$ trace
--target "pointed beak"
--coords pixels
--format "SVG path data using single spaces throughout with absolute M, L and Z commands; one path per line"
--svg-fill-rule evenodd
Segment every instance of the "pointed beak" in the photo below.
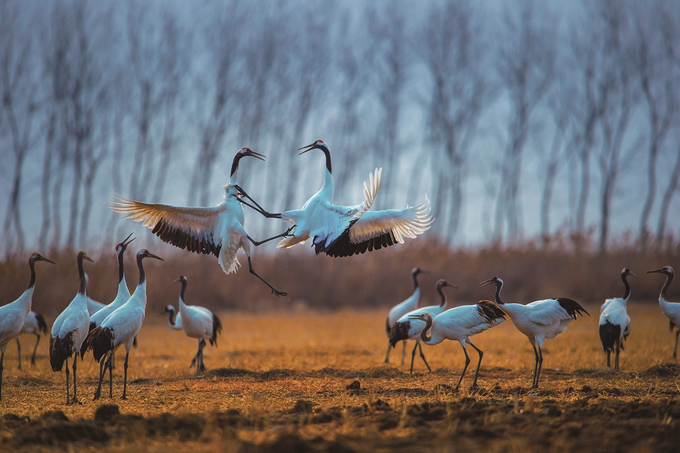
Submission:
M 175 282 L 179 282 L 181 281 L 181 277 L 179 277 L 174 280 L 172 281 Z
M 161 312 L 158 313 L 158 315 L 164 315 L 168 310 L 164 308 Z
M 94 263 L 94 262 L 89 256 L 85 255 L 84 254 L 83 259 Z
M 150 252 L 148 252 L 148 257 L 156 259 L 163 261 L 165 261 L 160 257 L 158 256 L 153 254 Z
M 424 270 L 420 269 L 419 272 L 420 273 L 425 274 L 429 274 L 427 275 L 432 274 L 428 271 Z
M 315 144 L 313 142 L 312 144 L 304 146 L 298 149 L 298 151 L 303 150 L 298 154 L 301 155 L 313 149 L 314 149 Z
M 660 269 L 650 270 L 646 272 L 648 273 L 663 273 L 663 268 L 658 268 Z
M 254 157 L 260 160 L 265 161 L 266 156 L 260 153 L 250 150 L 246 155 L 253 157 Z
M 56 265 L 56 263 L 49 259 L 41 256 L 41 259 L 39 260 L 54 264 Z
M 129 238 L 134 234 L 132 233 L 131 232 L 129 236 L 122 241 L 119 245 L 126 247 L 133 241 L 137 238 L 136 237 L 131 239 Z
M 490 279 L 482 282 L 480 282 L 480 284 L 482 287 L 490 285 L 494 283 L 494 279 Z
M 448 283 L 444 286 L 446 286 L 451 287 L 457 289 L 459 289 L 459 287 L 455 285 Z
M 629 275 L 637 277 L 637 275 L 631 271 L 628 272 Z
M 407 317 L 410 319 L 412 319 L 423 320 L 423 319 L 422 315 L 411 315 Z

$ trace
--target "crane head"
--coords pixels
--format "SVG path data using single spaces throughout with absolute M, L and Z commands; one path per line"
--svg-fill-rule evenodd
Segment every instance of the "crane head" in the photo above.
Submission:
M 81 261 L 86 260 L 91 262 L 95 262 L 88 256 L 87 256 L 86 252 L 82 251 L 80 251 L 77 255 L 77 261 L 83 262 Z
M 449 283 L 445 280 L 441 279 L 436 283 L 437 290 L 440 290 L 444 287 L 452 287 L 458 289 L 459 289 L 459 287 Z
M 412 269 L 412 275 L 416 275 L 421 273 L 425 274 L 429 274 L 431 273 L 418 267 L 416 267 Z
M 234 157 L 232 164 L 230 175 L 230 185 L 234 186 L 238 183 L 236 181 L 238 168 L 240 159 L 247 156 L 254 157 L 260 160 L 264 161 L 266 156 L 254 151 L 247 147 L 239 149 Z
M 137 254 L 138 259 L 148 258 L 152 258 L 164 261 L 162 258 L 150 252 L 146 249 L 141 249 Z
M 660 273 L 664 274 L 668 276 L 673 276 L 674 272 L 672 267 L 667 265 L 661 268 L 653 270 L 647 271 L 647 273 Z
M 503 285 L 503 280 L 497 276 L 494 276 L 494 277 L 488 280 L 484 281 L 479 284 L 482 286 L 486 286 L 494 284 L 494 285 L 501 286 Z
M 172 305 L 168 305 L 158 314 L 161 315 L 162 315 L 169 312 L 172 313 L 176 312 L 175 311 L 174 307 Z
M 298 154 L 301 155 L 305 153 L 314 149 L 319 149 L 325 152 L 329 152 L 329 149 L 327 145 L 323 140 L 319 139 L 315 141 L 312 144 L 304 146 L 298 149 L 298 151 L 303 150 Z
M 428 313 L 421 313 L 423 314 L 413 315 L 409 315 L 408 318 L 410 319 L 419 320 L 423 321 L 427 323 L 431 323 L 432 321 L 432 316 Z
M 179 282 L 186 283 L 187 281 L 187 279 L 185 275 L 181 275 L 176 279 L 172 281 L 175 282 Z
M 136 237 L 131 239 L 129 238 L 131 237 L 133 233 L 130 233 L 126 239 L 125 237 L 125 240 L 121 242 L 116 245 L 115 249 L 117 253 L 123 253 L 126 249 L 129 244 L 136 239 Z
M 38 253 L 33 253 L 29 259 L 29 263 L 33 264 L 34 263 L 37 261 L 43 261 L 48 262 L 53 264 L 57 264 L 52 261 L 44 257 Z
M 623 276 L 627 276 L 629 275 L 638 277 L 637 276 L 637 275 L 633 273 L 630 269 L 626 267 L 627 268 L 623 268 L 621 274 Z

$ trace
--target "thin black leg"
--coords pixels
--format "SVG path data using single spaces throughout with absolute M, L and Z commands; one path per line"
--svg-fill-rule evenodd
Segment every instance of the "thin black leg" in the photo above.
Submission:
M 387 350 L 385 358 L 384 363 L 389 363 L 389 358 L 391 346 L 389 342 L 388 340 L 388 343 Z
M 422 346 L 420 342 L 417 343 L 417 344 L 419 348 L 420 357 L 421 357 L 427 368 L 430 373 L 433 371 L 431 369 L 425 358 L 424 354 L 422 350 Z
M 295 227 L 293 226 L 284 232 L 278 235 L 265 239 L 261 241 L 256 241 L 248 235 L 247 234 L 247 238 L 254 246 L 258 246 L 278 238 L 287 237 L 292 229 Z
M 199 351 L 200 359 L 200 371 L 203 372 L 206 370 L 204 363 L 204 349 L 206 345 L 206 341 L 202 339 L 200 343 Z
M 108 363 L 107 357 L 105 357 L 100 360 L 99 365 L 100 363 L 100 368 L 98 386 L 94 394 L 93 400 L 98 400 L 100 397 L 102 382 L 106 371 L 106 367 Z
M 73 361 L 73 381 L 74 385 L 73 404 L 78 403 L 77 394 L 77 361 L 78 353 L 77 350 Z
M 464 345 L 462 345 L 462 348 L 464 352 L 466 360 L 465 361 L 465 365 L 460 377 L 460 378 L 455 388 L 455 391 L 458 391 L 461 383 L 468 367 L 470 360 L 469 356 Z
M 531 388 L 537 388 L 537 378 L 539 359 L 539 355 L 536 347 L 533 343 L 532 346 L 534 350 L 535 356 L 535 366 L 533 375 L 533 379 Z
M 18 353 L 18 369 L 21 370 L 21 348 L 19 340 L 19 336 L 15 337 Z
M 404 340 L 403 339 L 402 344 L 403 345 L 402 350 L 401 364 L 403 367 L 404 363 L 406 354 L 406 340 Z
M 615 370 L 618 371 L 619 369 L 619 357 L 620 351 L 619 344 L 618 340 L 615 345 Z
M 67 397 L 66 404 L 69 405 L 70 403 L 70 384 L 69 380 L 70 378 L 69 373 L 70 375 L 69 369 L 68 358 L 66 358 L 65 363 L 66 384 L 67 393 Z
M 109 397 L 113 399 L 112 390 L 112 381 L 113 383 L 112 377 L 112 373 L 114 357 L 114 353 L 112 352 L 111 352 L 107 361 L 107 366 L 109 370 L 109 388 L 110 392 Z
M 607 363 L 607 367 L 611 367 L 610 363 L 610 359 L 611 351 L 609 349 L 606 351 Z
M 41 337 L 40 334 L 38 334 L 36 333 L 37 340 L 36 341 L 31 359 L 31 364 L 34 365 L 35 365 L 35 359 L 39 342 L 40 342 Z
M 536 378 L 535 387 L 537 390 L 539 382 L 540 374 L 542 367 L 543 358 L 542 353 L 542 349 L 539 345 L 538 350 L 539 355 L 538 362 L 538 366 Z
M 412 351 L 412 357 L 411 361 L 410 374 L 414 373 L 413 372 L 414 360 L 417 348 L 419 343 L 418 344 L 417 340 Z
M 673 358 L 676 359 L 677 357 L 678 339 L 679 334 L 680 336 L 680 327 L 679 330 L 676 331 L 675 344 L 673 355 Z
M 270 213 L 265 210 L 253 199 L 243 190 L 240 186 L 236 185 L 236 189 L 246 198 L 250 200 L 255 206 L 251 205 L 240 198 L 238 198 L 239 201 L 249 207 L 250 207 L 264 216 L 268 218 L 281 218 L 281 213 Z
M 474 379 L 472 386 L 472 388 L 476 388 L 477 386 L 477 380 L 482 360 L 483 356 L 483 352 L 478 348 L 468 339 L 467 342 L 469 344 L 477 351 L 479 355 L 479 359 Z
M 249 269 L 250 273 L 256 276 L 257 277 L 269 287 L 275 295 L 280 296 L 287 296 L 287 292 L 281 292 L 277 290 L 270 284 L 254 271 L 252 265 L 250 256 L 248 256 Z
M 126 355 L 124 365 L 124 390 L 123 395 L 121 399 L 126 400 L 127 398 L 126 394 L 127 378 L 128 363 L 129 351 L 126 350 Z
M 4 360 L 4 351 L 3 351 L 0 356 L 0 401 L 2 398 L 2 376 L 4 369 L 4 364 L 3 366 Z

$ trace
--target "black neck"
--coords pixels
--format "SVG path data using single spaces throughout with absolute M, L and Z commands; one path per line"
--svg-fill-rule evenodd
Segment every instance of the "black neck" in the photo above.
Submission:
M 430 329 L 431 328 L 433 323 L 433 319 L 431 317 L 427 317 L 426 321 L 425 319 L 426 325 L 424 328 L 421 332 L 421 338 L 425 343 L 429 343 L 431 339 L 431 336 L 428 336 L 427 333 Z
M 627 281 L 627 275 L 629 274 L 623 273 L 622 273 L 621 277 L 625 287 L 625 289 L 623 297 L 624 301 L 626 299 L 630 296 L 630 287 L 628 282 Z
M 418 289 L 419 285 L 418 284 L 417 278 L 418 272 L 414 272 L 412 275 L 414 286 L 414 291 Z
M 244 155 L 239 152 L 240 153 L 237 153 L 233 160 L 231 169 L 230 173 L 230 177 L 234 175 L 234 174 L 238 169 L 239 162 L 242 157 L 244 157 Z
M 174 309 L 172 310 L 168 310 L 169 312 L 169 321 L 170 325 L 175 326 L 176 318 L 175 314 L 175 310 Z
M 87 282 L 85 276 L 83 265 L 83 261 L 82 257 L 78 256 L 77 263 L 80 280 L 80 284 L 79 293 L 85 295 L 87 295 Z
M 124 277 L 124 259 L 123 261 L 124 254 L 124 250 L 121 246 L 121 250 L 118 254 L 118 262 L 119 280 L 119 284 L 121 283 Z
M 328 171 L 332 174 L 332 167 L 330 151 L 326 148 L 325 147 L 323 148 L 318 148 L 320 149 L 324 152 L 326 159 L 326 166 Z
M 28 290 L 34 287 L 36 279 L 36 274 L 34 266 L 35 262 L 33 259 L 29 259 L 29 263 L 31 272 L 31 278 L 28 286 Z
M 187 281 L 185 280 L 181 280 L 182 288 L 181 287 L 180 298 L 183 302 L 184 300 L 185 290 L 187 285 Z
M 504 305 L 504 303 L 501 299 L 500 295 L 503 285 L 501 282 L 497 282 L 496 285 L 495 302 L 500 305 Z
M 667 290 L 671 283 L 674 275 L 671 273 L 665 274 L 666 276 L 666 280 L 663 287 L 662 288 L 661 292 L 661 296 L 663 299 L 667 299 L 666 294 Z
M 139 281 L 138 285 L 141 285 L 145 283 L 145 272 L 143 266 L 142 260 L 144 259 L 144 255 L 137 255 L 137 263 L 139 271 Z
M 440 307 L 442 307 L 446 304 L 447 300 L 447 299 L 443 291 L 443 286 L 439 286 L 438 285 L 437 290 L 440 295 L 441 300 L 440 303 Z

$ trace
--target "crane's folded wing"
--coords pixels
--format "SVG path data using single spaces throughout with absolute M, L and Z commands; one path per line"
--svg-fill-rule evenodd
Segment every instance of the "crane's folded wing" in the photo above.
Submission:
M 148 228 L 162 240 L 182 249 L 198 253 L 219 255 L 221 245 L 218 240 L 218 232 L 219 214 L 227 208 L 224 204 L 213 207 L 183 207 L 154 203 L 146 203 L 117 197 L 109 207 L 114 211 L 120 213 L 127 214 L 124 218 L 139 222 L 144 226 Z

